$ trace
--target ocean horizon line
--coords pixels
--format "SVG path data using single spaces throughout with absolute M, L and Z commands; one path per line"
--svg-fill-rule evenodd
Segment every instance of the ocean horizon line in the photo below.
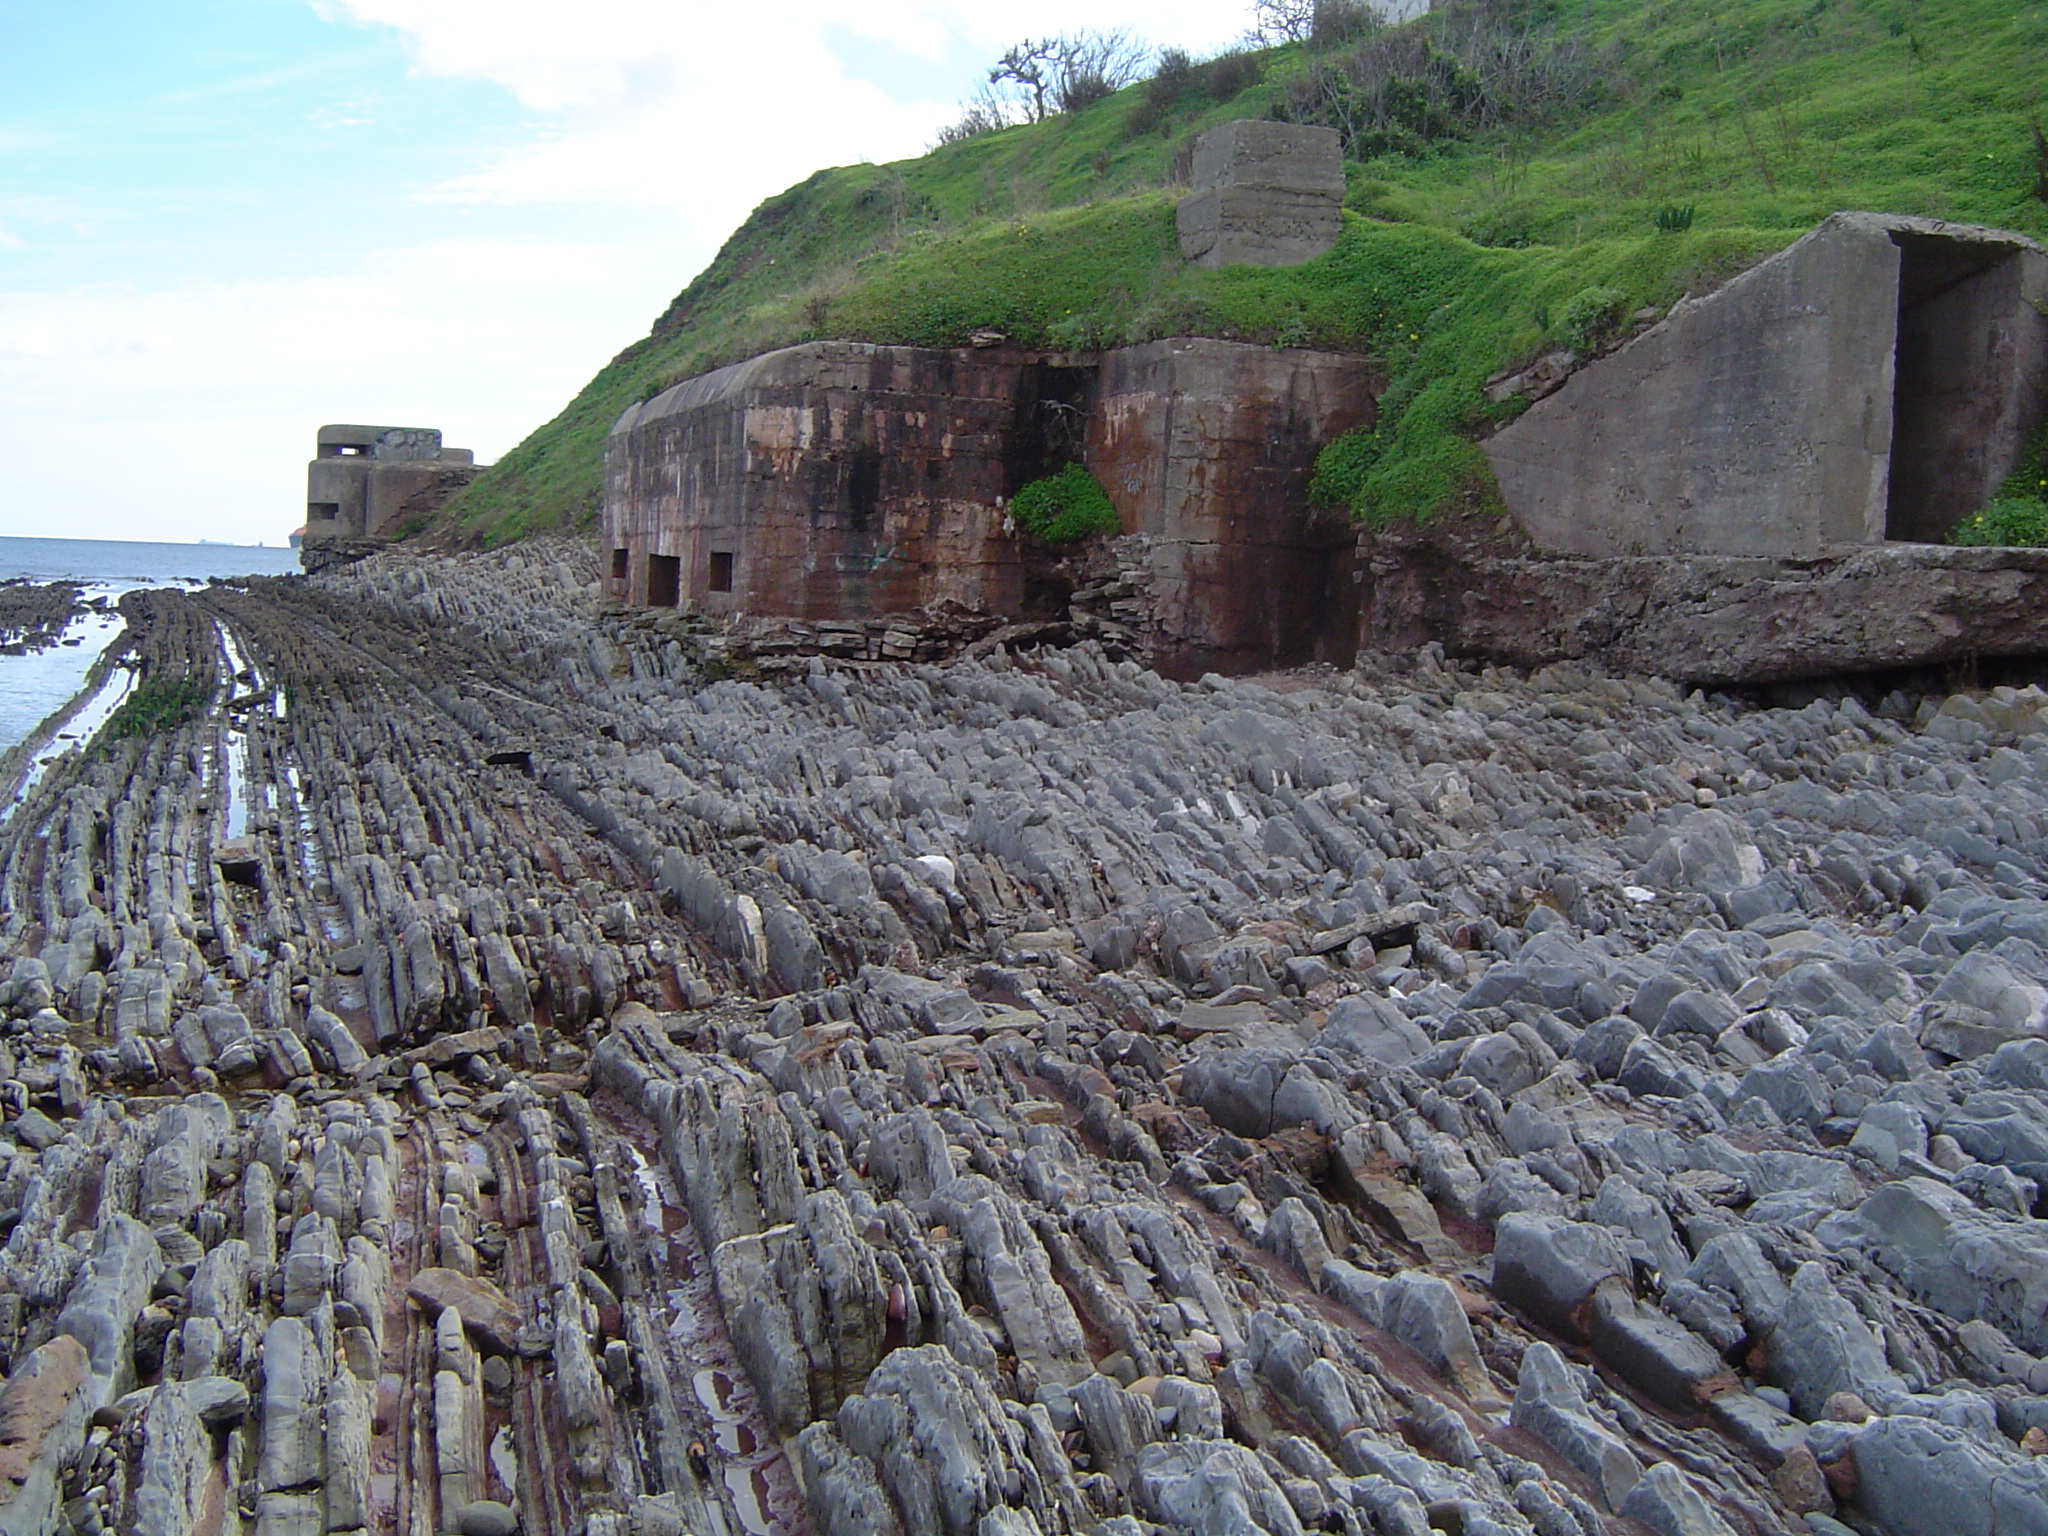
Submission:
M 155 540 L 85 538 L 43 534 L 0 534 L 0 541 L 81 544 L 105 544 L 122 546 L 233 549 L 285 549 L 289 547 L 288 536 L 275 543 L 262 542 L 250 543 L 211 539 Z

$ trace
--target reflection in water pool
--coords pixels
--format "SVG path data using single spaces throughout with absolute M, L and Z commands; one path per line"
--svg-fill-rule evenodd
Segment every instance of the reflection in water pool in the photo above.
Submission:
M 15 745 L 77 693 L 95 662 L 122 631 L 125 622 L 118 613 L 88 611 L 76 616 L 54 645 L 26 654 L 0 656 L 0 752 Z M 76 735 L 79 727 L 67 724 L 65 732 Z

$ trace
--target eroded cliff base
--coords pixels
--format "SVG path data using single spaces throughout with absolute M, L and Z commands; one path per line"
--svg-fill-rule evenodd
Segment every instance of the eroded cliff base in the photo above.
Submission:
M 1674 555 L 1575 557 L 1538 552 L 1500 517 L 1463 512 L 1423 525 L 1392 525 L 1360 536 L 1360 648 L 1401 652 L 1434 640 L 1462 658 L 1528 667 L 1571 661 L 1649 673 L 1704 686 L 1752 685 L 2048 654 L 2048 551 L 1906 543 L 1848 546 L 1810 558 Z

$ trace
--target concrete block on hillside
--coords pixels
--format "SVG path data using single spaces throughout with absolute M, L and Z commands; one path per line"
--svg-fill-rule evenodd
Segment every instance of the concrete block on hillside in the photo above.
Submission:
M 1285 266 L 1302 264 L 1329 251 L 1339 234 L 1344 186 L 1340 136 L 1333 129 L 1241 119 L 1203 133 L 1195 142 L 1190 194 L 1177 207 L 1177 224 L 1183 257 L 1200 267 L 1215 268 L 1233 265 Z

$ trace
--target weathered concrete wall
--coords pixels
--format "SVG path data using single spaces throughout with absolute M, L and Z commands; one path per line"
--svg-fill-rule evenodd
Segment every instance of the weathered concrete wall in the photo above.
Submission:
M 1360 358 L 1181 339 L 1108 352 L 1097 362 L 996 350 L 938 350 L 819 342 L 782 350 L 685 382 L 622 415 L 607 444 L 606 543 L 612 594 L 633 603 L 823 621 L 902 612 L 950 599 L 1016 618 L 1057 603 L 1059 592 L 1033 588 L 1033 566 L 1008 528 L 1003 505 L 1023 484 L 1078 456 L 1100 475 L 1130 532 L 1149 534 L 1146 580 L 1155 598 L 1159 665 L 1189 673 L 1349 657 L 1353 641 L 1349 525 L 1312 518 L 1305 493 L 1316 450 L 1333 435 L 1372 419 L 1375 375 Z
M 2040 251 L 2020 236 L 1930 221 L 1851 213 L 1834 215 L 1802 240 L 1700 300 L 1681 303 L 1658 325 L 1620 350 L 1585 367 L 1485 444 L 1508 506 L 1534 542 L 1554 552 L 1593 556 L 1678 553 L 1795 557 L 1892 538 L 1936 540 L 1989 495 L 2047 409 L 2048 327 L 2024 295 L 2043 286 Z
M 1343 516 L 1317 516 L 1306 491 L 1317 450 L 1337 434 L 1373 421 L 1377 382 L 1373 369 L 1356 357 L 1183 337 L 1106 352 L 1088 438 L 1088 461 L 1120 511 L 1126 532 L 1153 535 L 1147 552 L 1153 615 L 1163 669 L 1187 675 L 1320 660 L 1347 665 L 1355 649 L 1356 611 L 1351 562 L 1355 532 Z
M 818 342 L 782 349 L 681 383 L 623 414 L 607 440 L 605 523 L 611 590 L 625 601 L 814 619 L 906 611 L 947 598 L 1015 613 L 1025 603 L 1024 573 L 1016 544 L 1005 533 L 1001 503 L 1015 488 L 1008 456 L 1035 407 L 1033 367 L 1016 353 Z M 664 570 L 673 571 L 674 591 L 663 590 Z
M 1868 542 L 1883 538 L 1892 407 L 1892 323 L 1897 306 L 1898 251 L 1884 234 L 1833 218 L 1789 249 L 1698 301 L 1678 305 L 1662 323 L 1618 353 L 1583 370 L 1492 438 L 1485 446 L 1509 508 L 1539 547 L 1583 556 L 1703 552 L 1743 555 L 1811 555 L 1827 544 Z
M 1341 231 L 1344 188 L 1340 135 L 1333 129 L 1242 119 L 1213 127 L 1195 140 L 1190 193 L 1177 205 L 1176 220 L 1182 254 L 1193 264 L 1207 269 L 1235 265 L 1284 266 L 1300 264 L 1328 252 Z
M 315 458 L 308 465 L 308 511 L 304 540 L 305 546 L 348 544 L 386 537 L 409 514 L 428 511 L 473 479 L 477 471 L 470 450 L 446 448 L 437 429 L 332 424 L 319 428 Z
M 316 457 L 365 457 L 386 462 L 414 460 L 438 460 L 448 453 L 465 451 L 444 449 L 441 431 L 434 429 L 348 424 L 329 424 L 321 427 L 316 436 Z

